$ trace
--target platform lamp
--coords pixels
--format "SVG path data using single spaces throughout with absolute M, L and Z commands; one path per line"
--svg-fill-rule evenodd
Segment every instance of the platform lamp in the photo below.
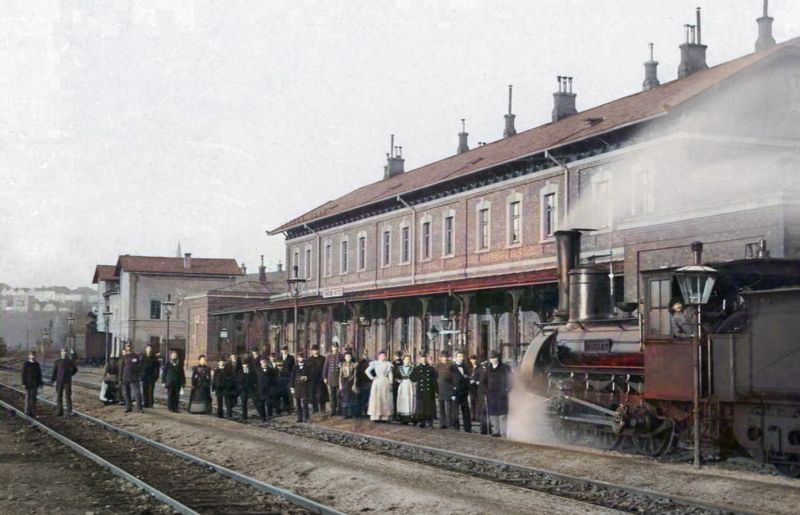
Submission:
M 305 279 L 299 277 L 298 266 L 295 264 L 292 268 L 292 272 L 287 279 L 288 293 L 294 300 L 294 305 L 293 312 L 294 316 L 293 321 L 293 344 L 295 348 L 294 350 L 296 354 L 299 349 L 297 340 L 298 338 L 298 299 L 301 294 L 306 281 Z
M 694 264 L 680 268 L 675 273 L 681 292 L 684 301 L 687 306 L 696 306 L 696 326 L 693 339 L 693 391 L 693 425 L 694 439 L 693 464 L 695 468 L 700 469 L 700 392 L 701 388 L 700 369 L 701 338 L 702 324 L 701 316 L 702 306 L 708 303 L 716 280 L 717 270 L 701 264 L 703 246 L 701 242 L 693 242 L 691 246 L 694 257 Z
M 75 352 L 75 341 L 74 326 L 75 318 L 73 312 L 69 312 L 68 318 L 67 319 L 68 323 L 67 346 L 68 352 L 71 357 Z
M 171 294 L 168 294 L 166 301 L 162 301 L 161 304 L 165 314 L 167 323 L 166 326 L 166 340 L 164 345 L 164 349 L 162 353 L 162 359 L 165 364 L 169 359 L 168 353 L 169 351 L 170 327 L 170 319 L 172 314 L 172 310 L 175 305 L 175 303 L 171 301 Z
M 102 313 L 104 317 L 105 321 L 105 344 L 105 364 L 108 364 L 110 349 L 110 319 L 113 314 L 109 306 L 106 306 L 106 310 Z

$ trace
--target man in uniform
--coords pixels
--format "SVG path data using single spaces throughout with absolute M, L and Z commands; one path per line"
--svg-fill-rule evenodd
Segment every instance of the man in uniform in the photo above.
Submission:
M 469 399 L 470 382 L 472 371 L 470 364 L 465 362 L 464 352 L 456 351 L 453 367 L 453 380 L 455 395 L 455 401 L 453 407 L 451 421 L 451 428 L 457 430 L 460 428 L 459 419 L 459 409 L 460 409 L 463 426 L 465 432 L 472 432 L 472 426 Z
M 439 357 L 439 361 L 435 367 L 437 375 L 438 389 L 438 411 L 439 425 L 440 429 L 447 429 L 451 418 L 455 403 L 455 398 L 453 365 L 449 360 L 449 354 L 446 352 L 442 352 Z
M 673 338 L 692 338 L 695 330 L 695 320 L 691 313 L 684 309 L 684 304 L 680 301 L 675 301 L 672 305 L 672 314 L 670 320 L 670 329 Z
M 296 399 L 297 419 L 298 422 L 309 422 L 309 397 L 313 382 L 309 367 L 305 364 L 304 356 L 298 353 L 295 367 L 292 372 L 290 380 L 291 392 Z
M 410 379 L 415 385 L 416 391 L 416 401 L 415 418 L 420 427 L 425 427 L 427 424 L 433 427 L 433 419 L 436 418 L 436 396 L 438 388 L 436 369 L 428 363 L 426 354 L 423 354 L 419 356 L 417 365 L 412 372 Z
M 40 364 L 36 360 L 36 355 L 35 351 L 29 351 L 27 360 L 23 366 L 21 376 L 21 381 L 25 389 L 25 413 L 29 416 L 36 417 L 36 406 L 38 389 L 43 386 L 43 378 Z
M 248 401 L 252 400 L 253 405 L 258 409 L 259 402 L 258 400 L 257 379 L 255 370 L 251 370 L 247 360 L 242 365 L 242 369 L 236 376 L 237 389 L 240 395 L 242 414 L 242 421 L 248 421 Z
M 397 398 L 399 385 L 399 381 L 394 381 L 392 386 L 393 404 L 394 409 L 393 418 L 394 420 L 398 420 L 397 413 Z M 396 370 L 403 366 L 403 353 L 397 350 L 394 354 L 394 358 L 392 361 L 393 370 Z
M 57 408 L 58 406 L 57 416 L 64 416 L 64 398 L 66 395 L 66 405 L 68 414 L 72 414 L 72 400 L 71 395 L 72 377 L 76 374 L 78 369 L 72 359 L 68 357 L 66 349 L 61 349 L 60 354 L 60 358 L 55 361 L 52 372 L 51 382 L 55 383 L 57 398 Z
M 325 411 L 325 401 L 323 395 L 324 385 L 323 380 L 323 373 L 325 358 L 320 355 L 319 347 L 316 345 L 311 346 L 311 355 L 306 361 L 306 368 L 308 369 L 309 381 L 311 381 L 310 390 L 309 394 L 312 400 L 313 412 L 316 413 Z
M 162 372 L 162 381 L 163 385 L 167 390 L 167 404 L 169 410 L 176 413 L 179 412 L 180 391 L 186 384 L 184 371 L 182 365 L 179 361 L 177 351 L 171 351 L 169 360 L 165 365 Z
M 121 377 L 123 389 L 123 395 L 125 399 L 125 413 L 132 412 L 132 404 L 131 391 L 135 397 L 138 412 L 143 412 L 142 405 L 142 394 L 140 386 L 141 374 L 141 362 L 140 357 L 136 353 L 132 351 L 132 346 L 126 345 L 123 350 L 123 354 L 121 366 Z
M 325 358 L 322 375 L 324 383 L 327 387 L 331 404 L 331 415 L 340 415 L 339 410 L 339 375 L 341 364 L 343 360 L 343 356 L 338 351 L 338 345 L 335 341 L 331 346 L 331 352 Z
M 159 376 L 159 360 L 154 351 L 153 346 L 148 344 L 145 348 L 145 352 L 141 359 L 141 377 L 143 397 L 143 407 L 148 408 L 153 407 L 154 401 L 154 389 Z

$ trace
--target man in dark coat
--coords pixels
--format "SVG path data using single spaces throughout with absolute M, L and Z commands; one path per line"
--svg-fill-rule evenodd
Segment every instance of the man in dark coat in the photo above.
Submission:
M 489 364 L 482 375 L 481 381 L 485 386 L 489 424 L 492 436 L 498 437 L 507 435 L 507 418 L 509 409 L 508 405 L 509 393 L 511 389 L 511 371 L 509 367 L 499 361 L 499 353 L 492 350 L 489 354 Z
M 225 359 L 219 358 L 217 367 L 212 374 L 212 389 L 216 397 L 217 411 L 217 417 L 223 418 L 223 404 L 226 401 L 228 393 L 227 391 L 228 385 L 226 374 L 227 374 Z M 228 405 L 228 417 L 232 419 L 232 406 Z
M 287 370 L 285 363 L 282 359 L 272 354 L 270 360 L 270 366 L 277 371 L 277 375 L 276 380 L 273 386 L 272 395 L 275 411 L 280 416 L 285 410 L 288 414 L 293 411 L 293 406 L 294 402 L 290 393 L 290 387 L 291 371 Z M 292 358 L 290 362 L 293 370 L 295 362 L 293 356 L 288 356 Z
M 36 360 L 36 355 L 35 351 L 29 351 L 27 360 L 23 365 L 21 376 L 21 382 L 25 389 L 25 413 L 29 416 L 36 417 L 36 406 L 38 389 L 43 386 L 43 378 L 40 364 Z
M 394 353 L 394 358 L 392 361 L 393 370 L 395 374 L 395 378 L 399 377 L 398 376 L 396 371 L 403 366 L 403 356 L 402 352 L 398 351 Z M 394 410 L 393 417 L 396 421 L 398 419 L 397 414 L 397 398 L 399 385 L 399 381 L 393 381 L 392 389 L 393 403 Z
M 469 401 L 469 396 L 470 382 L 472 371 L 470 364 L 465 361 L 465 357 L 463 351 L 457 351 L 453 365 L 453 380 L 455 395 L 455 400 L 452 411 L 450 423 L 452 429 L 458 430 L 460 426 L 459 419 L 459 410 L 460 410 L 463 426 L 465 432 L 472 432 L 472 425 Z
M 148 408 L 153 407 L 154 401 L 154 393 L 155 385 L 159 377 L 160 362 L 151 345 L 146 345 L 144 354 L 141 359 L 141 378 L 143 398 L 143 407 Z
M 488 361 L 483 361 L 474 367 L 471 378 L 471 386 L 474 392 L 474 408 L 472 414 L 480 423 L 480 430 L 481 434 L 488 434 L 488 418 L 486 402 L 486 385 L 484 380 L 482 383 L 481 379 L 486 370 L 489 365 Z M 472 397 L 473 393 L 469 393 Z
M 311 392 L 313 381 L 310 368 L 305 363 L 304 357 L 301 353 L 297 355 L 296 364 L 291 374 L 290 383 L 291 391 L 296 400 L 297 418 L 297 422 L 309 422 L 309 396 Z
M 257 349 L 252 349 L 250 355 L 246 360 L 249 365 L 251 372 L 256 372 L 260 367 L 260 360 L 261 360 L 259 352 Z
M 289 350 L 288 346 L 282 346 L 280 353 L 281 354 L 279 359 L 283 362 L 283 367 L 286 371 L 290 375 L 294 368 L 296 362 L 295 357 L 289 354 Z
M 334 342 L 331 346 L 331 352 L 325 358 L 322 375 L 324 384 L 325 384 L 329 393 L 329 397 L 331 404 L 331 415 L 340 415 L 339 408 L 339 375 L 341 364 L 343 360 L 343 355 L 339 353 L 338 344 Z
M 275 387 L 278 380 L 278 370 L 271 366 L 269 362 L 266 358 L 261 358 L 260 362 L 260 366 L 257 370 L 257 396 L 255 397 L 257 410 L 262 421 L 266 421 L 267 417 L 271 418 L 274 415 L 275 401 L 280 399 L 276 395 Z
M 212 412 L 211 395 L 210 389 L 211 387 L 211 371 L 206 362 L 206 356 L 202 354 L 198 357 L 200 363 L 192 368 L 191 383 L 192 389 L 190 393 L 189 408 L 190 413 L 210 414 Z M 195 406 L 199 404 L 200 408 Z
M 454 385 L 454 369 L 447 352 L 442 352 L 439 358 L 439 361 L 435 367 L 437 373 L 438 389 L 438 416 L 440 429 L 446 429 L 452 417 L 456 399 Z
M 72 384 L 72 377 L 76 374 L 78 369 L 74 362 L 69 358 L 65 349 L 60 350 L 60 358 L 55 361 L 52 372 L 51 382 L 55 383 L 57 398 L 57 405 L 58 407 L 57 416 L 64 416 L 64 398 L 66 397 L 67 414 L 71 414 L 72 410 L 71 388 Z
M 169 410 L 176 413 L 179 412 L 179 408 L 180 390 L 186 385 L 185 374 L 183 367 L 178 358 L 178 353 L 175 351 L 171 351 L 169 360 L 165 365 L 162 372 L 162 381 L 163 385 L 167 390 L 167 404 Z
M 356 388 L 358 392 L 357 409 L 355 410 L 356 416 L 363 417 L 367 415 L 369 401 L 371 389 L 372 379 L 366 373 L 370 363 L 366 351 L 364 351 L 356 367 Z
M 309 393 L 312 402 L 313 412 L 316 413 L 325 411 L 325 400 L 323 396 L 327 397 L 327 391 L 323 392 L 326 389 L 323 380 L 323 373 L 325 358 L 321 356 L 317 345 L 311 346 L 311 355 L 306 361 L 306 365 L 311 383 L 311 389 Z
M 131 391 L 136 399 L 137 410 L 142 413 L 142 395 L 140 387 L 141 373 L 141 360 L 138 354 L 132 351 L 132 347 L 126 346 L 123 350 L 123 354 L 121 366 L 121 377 L 125 401 L 125 413 L 132 412 L 132 404 Z
M 424 427 L 427 425 L 433 426 L 433 419 L 436 418 L 436 398 L 438 386 L 436 369 L 428 363 L 427 356 L 423 354 L 420 357 L 417 365 L 412 372 L 410 379 L 415 385 L 416 393 L 416 403 L 415 418 L 420 427 Z
M 242 369 L 236 374 L 236 383 L 241 402 L 242 417 L 242 421 L 248 421 L 248 401 L 251 401 L 258 411 L 259 400 L 258 402 L 258 388 L 256 371 L 250 369 L 249 362 L 245 361 L 242 365 Z

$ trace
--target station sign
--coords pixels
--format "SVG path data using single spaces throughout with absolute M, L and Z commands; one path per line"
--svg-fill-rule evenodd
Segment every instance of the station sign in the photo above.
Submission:
M 329 298 L 342 297 L 344 294 L 343 288 L 338 287 L 336 288 L 326 288 L 322 289 L 322 298 Z

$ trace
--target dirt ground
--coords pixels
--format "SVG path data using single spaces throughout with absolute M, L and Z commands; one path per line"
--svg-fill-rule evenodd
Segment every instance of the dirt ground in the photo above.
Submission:
M 160 406 L 143 414 L 123 412 L 119 406 L 102 406 L 94 391 L 75 386 L 74 397 L 76 409 L 270 483 L 291 490 L 348 513 L 361 512 L 448 513 L 471 514 L 500 513 L 610 513 L 614 511 L 525 489 L 502 485 L 492 482 L 334 445 L 297 437 L 252 425 L 247 426 L 207 416 L 170 413 Z M 44 397 L 52 397 L 52 389 L 45 389 Z
M 34 429 L 26 423 L 12 416 L 6 410 L 0 410 L 0 512 L 7 515 L 24 514 L 95 514 L 128 513 L 172 513 L 169 509 L 132 487 L 129 483 L 115 477 L 111 473 L 69 450 L 45 434 Z

